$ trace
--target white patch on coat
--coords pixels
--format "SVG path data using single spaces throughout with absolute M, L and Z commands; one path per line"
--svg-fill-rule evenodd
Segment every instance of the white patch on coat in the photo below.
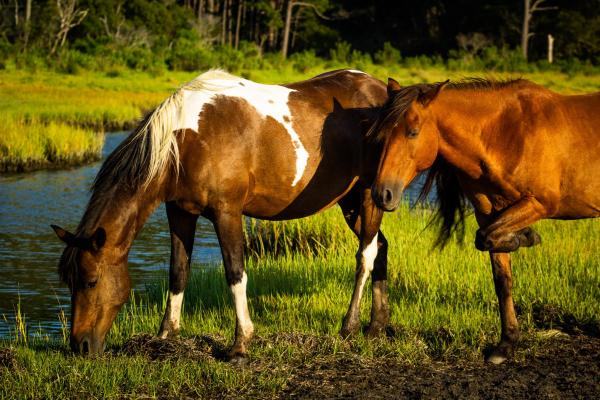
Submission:
M 348 72 L 358 74 L 367 74 L 364 72 L 359 70 L 355 70 L 350 69 L 346 70 Z
M 254 330 L 252 321 L 251 321 L 248 309 L 246 292 L 247 282 L 247 276 L 244 271 L 241 281 L 230 286 L 236 311 L 236 316 L 242 335 L 246 337 L 251 336 Z
M 240 98 L 246 100 L 264 118 L 270 117 L 282 125 L 289 135 L 296 155 L 296 172 L 291 186 L 295 186 L 303 176 L 309 156 L 292 124 L 292 115 L 288 103 L 290 94 L 296 91 L 283 86 L 259 84 L 248 80 L 217 71 L 210 71 L 210 75 L 204 74 L 196 78 L 196 85 L 192 81 L 189 88 L 183 87 L 183 100 L 180 115 L 178 129 L 190 129 L 197 131 L 201 112 L 205 104 L 210 104 L 219 96 L 224 96 Z M 196 88 L 200 82 L 202 89 Z

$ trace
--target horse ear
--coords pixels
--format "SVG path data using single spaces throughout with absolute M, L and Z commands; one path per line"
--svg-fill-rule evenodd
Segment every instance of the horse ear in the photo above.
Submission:
M 436 98 L 439 92 L 451 81 L 447 80 L 446 81 L 439 83 L 431 85 L 425 90 L 421 89 L 418 99 L 420 103 L 424 106 L 426 106 L 432 101 Z
M 339 101 L 334 97 L 333 100 L 333 112 L 338 112 L 343 111 L 343 108 Z
M 56 225 L 51 225 L 52 228 L 55 232 L 59 239 L 63 241 L 65 243 L 70 246 L 73 246 L 75 243 L 75 235 Z
M 401 90 L 401 86 L 397 81 L 390 77 L 388 77 L 387 93 L 389 97 L 390 96 L 395 92 Z
M 106 233 L 104 229 L 100 227 L 99 227 L 89 239 L 90 241 L 91 247 L 94 251 L 98 251 L 101 247 L 102 248 L 106 241 Z

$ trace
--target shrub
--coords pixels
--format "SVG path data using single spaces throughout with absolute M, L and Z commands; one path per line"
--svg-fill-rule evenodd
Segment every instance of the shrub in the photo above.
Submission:
M 297 71 L 302 73 L 306 72 L 312 68 L 321 64 L 322 60 L 316 56 L 315 50 L 306 50 L 306 51 L 295 53 L 290 57 L 290 60 L 293 64 L 293 68 Z
M 347 64 L 351 61 L 351 57 L 352 49 L 350 43 L 343 41 L 337 43 L 335 48 L 330 50 L 330 58 L 333 62 L 341 64 Z
M 385 42 L 383 48 L 375 53 L 374 58 L 375 63 L 381 65 L 392 66 L 400 63 L 402 58 L 399 50 L 393 47 L 390 42 Z

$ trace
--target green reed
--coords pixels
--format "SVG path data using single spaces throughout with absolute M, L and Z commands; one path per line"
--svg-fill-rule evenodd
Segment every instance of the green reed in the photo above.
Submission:
M 57 122 L 49 122 L 45 123 L 34 119 L 17 118 L 5 115 L 1 115 L 0 120 L 0 172 L 25 170 L 56 165 L 76 164 L 91 160 L 99 159 L 104 139 L 103 133 L 90 129 L 80 128 Z

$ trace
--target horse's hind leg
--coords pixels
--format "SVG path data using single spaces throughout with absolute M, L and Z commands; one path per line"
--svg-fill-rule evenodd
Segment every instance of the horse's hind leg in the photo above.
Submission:
M 228 353 L 229 360 L 236 361 L 244 359 L 247 355 L 247 348 L 252 337 L 254 330 L 253 324 L 250 318 L 247 302 L 246 290 L 247 284 L 247 276 L 244 269 L 243 246 L 243 221 L 241 212 L 234 212 L 218 211 L 214 217 L 213 222 L 219 241 L 223 258 L 226 279 L 231 291 L 236 314 L 236 325 L 234 342 Z
M 492 352 L 487 356 L 486 360 L 495 364 L 500 364 L 513 355 L 514 348 L 519 338 L 520 334 L 512 296 L 512 282 L 511 257 L 509 253 L 494 253 L 490 252 L 491 262 L 496 294 L 498 298 L 501 321 L 501 338 L 500 342 Z
M 180 208 L 174 202 L 167 202 L 166 207 L 171 236 L 171 254 L 169 276 L 169 292 L 165 312 L 158 335 L 159 337 L 164 338 L 178 334 L 180 326 L 180 319 L 184 290 L 188 281 L 196 224 L 198 216 L 190 213 Z
M 355 189 L 339 202 L 348 225 L 359 238 L 359 249 L 356 256 L 357 261 L 354 290 L 348 311 L 344 317 L 340 334 L 345 337 L 354 334 L 360 329 L 359 310 L 364 287 L 372 271 L 373 277 L 373 300 L 371 312 L 371 321 L 367 334 L 372 335 L 378 334 L 387 326 L 389 319 L 389 309 L 387 297 L 387 241 L 379 229 L 383 213 L 374 206 L 369 190 L 362 192 Z

